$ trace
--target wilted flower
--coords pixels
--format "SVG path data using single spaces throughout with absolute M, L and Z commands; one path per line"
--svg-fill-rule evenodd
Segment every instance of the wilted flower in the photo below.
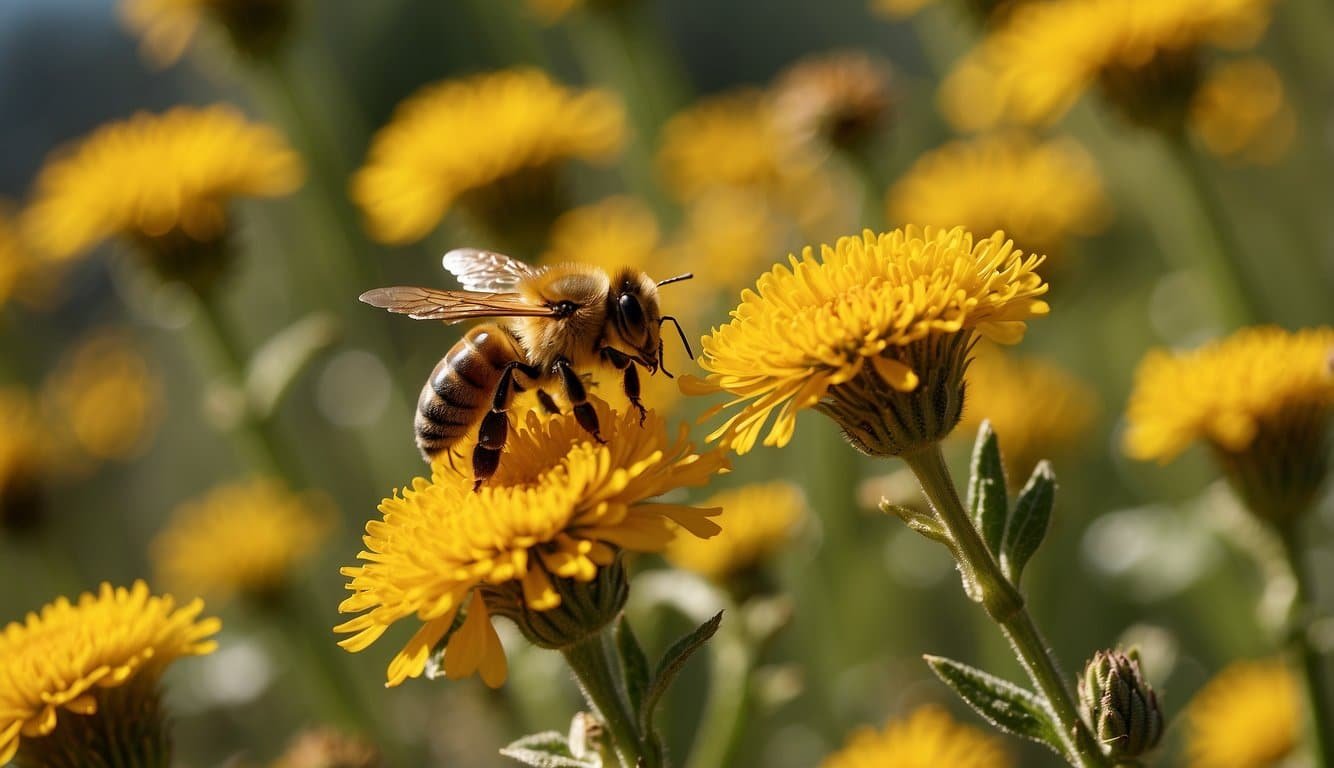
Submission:
M 1078 686 L 1081 709 L 1084 718 L 1091 726 L 1098 741 L 1114 758 L 1136 758 L 1153 749 L 1163 734 L 1164 720 L 1157 696 L 1142 672 L 1137 652 L 1133 648 L 1129 654 L 1117 650 L 1098 651 L 1087 664 Z
M 666 558 L 676 566 L 722 582 L 758 567 L 767 558 L 776 553 L 788 544 L 795 530 L 808 514 L 806 498 L 800 487 L 784 482 L 772 482 L 744 486 L 718 493 L 703 502 L 702 506 L 719 508 L 723 511 L 716 521 L 723 531 L 709 540 L 686 535 L 674 538 L 665 553 Z
M 384 764 L 379 750 L 365 740 L 330 727 L 322 727 L 305 730 L 292 740 L 283 756 L 273 763 L 269 768 L 378 768 Z
M 973 435 L 984 419 L 990 421 L 1000 440 L 1009 477 L 1022 481 L 1042 458 L 1061 455 L 1078 445 L 1092 426 L 1097 412 L 1098 397 L 1089 385 L 1052 363 L 1033 358 L 1013 358 L 988 346 L 976 356 L 967 373 L 967 393 L 959 433 Z
M 353 593 L 340 607 L 341 612 L 361 614 L 335 628 L 352 636 L 339 643 L 352 653 L 366 649 L 394 623 L 415 616 L 424 624 L 388 666 L 389 686 L 422 674 L 436 645 L 445 642 L 444 671 L 452 680 L 478 673 L 489 686 L 499 686 L 506 678 L 506 657 L 488 617 L 493 610 L 514 619 L 527 638 L 544 647 L 567 647 L 596 632 L 618 615 L 625 598 L 625 575 L 619 561 L 621 551 L 661 551 L 679 527 L 703 538 L 718 533 L 713 510 L 647 500 L 677 488 L 701 485 L 727 465 L 719 451 L 696 453 L 683 432 L 672 440 L 661 417 L 650 411 L 642 427 L 637 412 L 616 413 L 595 400 L 605 442 L 596 442 L 569 412 L 543 420 L 534 413 L 508 437 L 504 459 L 496 475 L 475 493 L 471 482 L 437 461 L 431 481 L 421 479 L 381 504 L 382 520 L 368 522 L 363 565 L 343 569 Z
M 49 768 L 82 768 L 89 765 L 169 766 L 170 747 L 157 686 L 162 673 L 177 657 L 210 654 L 217 645 L 210 639 L 221 627 L 217 618 L 199 619 L 204 604 L 197 599 L 179 608 L 172 596 L 152 596 L 142 580 L 126 590 L 103 583 L 97 594 L 83 593 L 74 604 L 62 597 L 0 631 L 0 730 L 0 765 L 14 759 L 19 765 Z
M 178 107 L 160 115 L 140 113 L 125 121 L 104 125 L 79 143 L 50 157 L 38 176 L 32 202 L 23 217 L 23 226 L 36 253 L 60 262 L 82 254 L 107 238 L 121 236 L 139 248 L 163 278 L 183 280 L 196 286 L 207 285 L 227 265 L 228 205 L 234 198 L 249 196 L 273 197 L 290 193 L 300 184 L 303 172 L 300 160 L 272 127 L 248 122 L 232 107 L 220 105 L 204 108 Z
M 954 721 L 946 711 L 933 705 L 920 708 L 904 719 L 890 721 L 881 732 L 865 726 L 851 735 L 843 749 L 829 756 L 820 764 L 820 768 L 883 768 L 891 765 L 895 768 L 1009 768 L 1014 764 L 999 740 L 980 730 Z
M 810 247 L 760 277 L 754 291 L 746 290 L 731 322 L 704 337 L 701 364 L 710 373 L 706 380 L 686 379 L 682 386 L 690 395 L 727 391 L 735 399 L 723 406 L 740 409 L 709 437 L 740 453 L 749 452 L 777 410 L 764 444 L 783 447 L 792 437 L 798 411 L 814 407 L 835 419 L 858 450 L 873 455 L 896 455 L 919 450 L 944 438 L 959 420 L 963 402 L 963 377 L 968 355 L 978 333 L 1001 343 L 1017 343 L 1025 333 L 1027 318 L 1047 313 L 1048 305 L 1039 298 L 1048 288 L 1035 270 L 1043 258 L 1018 252 L 1000 231 L 979 241 L 961 228 L 945 230 L 912 226 L 880 235 L 867 231 L 860 237 L 843 237 L 817 255 Z
M 1189 768 L 1272 768 L 1294 752 L 1299 743 L 1303 720 L 1302 697 L 1298 683 L 1281 660 L 1237 662 L 1224 669 L 1196 694 L 1186 713 L 1187 728 L 1186 755 Z
M 1220 65 L 1209 74 L 1196 93 L 1190 107 L 1189 125 L 1192 131 L 1212 153 L 1236 161 L 1267 165 L 1276 162 L 1286 151 L 1294 139 L 1297 127 L 1296 115 L 1285 99 L 1283 83 L 1277 71 L 1261 58 L 1247 58 Z
M 837 147 L 856 147 L 879 131 L 888 123 L 894 103 L 891 69 L 887 63 L 858 51 L 840 51 L 802 59 L 783 72 L 773 86 L 775 117 L 784 128 L 801 141 L 818 139 Z
M 95 462 L 132 457 L 142 450 L 161 416 L 162 404 L 161 384 L 146 360 L 127 335 L 116 330 L 104 330 L 91 334 L 63 356 L 57 368 L 48 377 L 42 391 L 43 403 L 50 424 L 64 444 L 71 460 L 89 459 Z
M 38 411 L 28 393 L 20 389 L 0 389 L 0 531 L 11 533 L 27 531 L 40 522 L 43 484 L 52 457 L 47 430 L 38 415 Z
M 1040 253 L 1059 253 L 1070 235 L 1090 235 L 1101 229 L 1107 219 L 1108 203 L 1095 162 L 1075 141 L 1067 139 L 1038 141 L 1019 133 L 952 142 L 921 156 L 888 192 L 886 215 L 890 221 L 947 226 L 961 225 L 976 234 L 1005 230 L 1021 248 Z
M 559 211 L 557 171 L 569 159 L 600 161 L 610 159 L 621 149 L 626 132 L 624 108 L 612 94 L 599 90 L 574 90 L 553 81 L 537 69 L 513 69 L 427 85 L 398 106 L 390 123 L 376 132 L 365 163 L 352 177 L 351 194 L 364 213 L 369 231 L 378 240 L 391 243 L 411 243 L 429 234 L 456 202 L 463 204 L 478 221 L 488 225 L 519 226 L 515 216 L 533 217 L 532 227 L 544 230 Z
M 1328 424 L 1334 409 L 1334 374 L 1330 363 L 1334 345 L 1334 328 L 1307 329 L 1293 333 L 1274 327 L 1247 328 L 1191 352 L 1175 354 L 1160 350 L 1151 351 L 1140 364 L 1127 412 L 1129 425 L 1123 446 L 1132 458 L 1168 462 L 1197 439 L 1210 446 L 1248 507 L 1260 517 L 1277 522 L 1288 522 L 1311 508 L 1329 467 Z
M 267 56 L 273 54 L 286 39 L 295 9 L 292 0 L 120 0 L 121 15 L 129 27 L 141 35 L 144 52 L 160 65 L 171 64 L 182 56 L 206 18 L 210 18 L 226 32 L 234 49 L 251 56 Z
M 274 596 L 290 581 L 297 567 L 316 552 L 330 529 L 324 500 L 292 492 L 274 479 L 258 478 L 214 488 L 202 497 L 181 505 L 174 513 L 169 526 L 152 541 L 151 552 L 160 580 L 180 591 L 226 599 L 238 594 L 262 600 Z
M 1045 124 L 1058 120 L 1089 87 L 1099 82 L 1115 103 L 1135 121 L 1169 127 L 1182 118 L 1196 83 L 1196 48 L 1205 44 L 1240 48 L 1254 43 L 1267 25 L 1272 0 L 1063 0 L 1024 4 L 982 42 L 948 78 L 942 90 L 943 110 L 954 125 L 967 130 L 980 130 L 1004 123 Z

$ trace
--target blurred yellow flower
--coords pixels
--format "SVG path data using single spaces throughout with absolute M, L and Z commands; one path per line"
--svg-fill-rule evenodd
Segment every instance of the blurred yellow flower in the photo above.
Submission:
M 1128 428 L 1123 439 L 1126 452 L 1135 459 L 1168 462 L 1196 440 L 1208 443 L 1253 512 L 1279 520 L 1305 511 L 1322 483 L 1328 463 L 1327 428 L 1334 405 L 1334 328 L 1326 327 L 1289 332 L 1275 327 L 1246 328 L 1194 351 L 1176 354 L 1161 350 L 1150 351 L 1139 365 L 1127 411 Z
M 947 79 L 941 90 L 942 107 L 948 119 L 962 130 L 980 130 L 1004 123 L 1045 124 L 1058 120 L 1089 87 L 1100 80 L 1111 86 L 1126 80 L 1143 84 L 1133 73 L 1148 72 L 1156 65 L 1188 64 L 1195 47 L 1206 44 L 1240 48 L 1254 43 L 1266 28 L 1273 0 L 1059 0 L 1024 4 L 970 53 Z
M 674 565 L 717 581 L 724 581 L 731 576 L 759 566 L 762 561 L 782 549 L 790 540 L 795 530 L 808 515 L 807 502 L 801 488 L 785 481 L 743 486 L 718 493 L 703 502 L 701 506 L 722 508 L 722 512 L 716 521 L 722 529 L 721 533 L 707 540 L 687 535 L 675 537 L 666 549 L 665 556 Z
M 98 461 L 130 458 L 142 451 L 160 419 L 162 410 L 162 385 L 129 336 L 120 331 L 104 330 L 92 334 L 62 356 L 59 366 L 48 376 L 42 392 L 43 404 L 48 420 L 58 437 L 72 450 L 70 458 L 82 457 Z
M 583 0 L 526 0 L 527 7 L 545 23 L 555 23 L 572 11 L 580 7 L 584 4 Z
M 13 532 L 25 530 L 38 522 L 38 501 L 44 477 L 49 470 L 52 458 L 47 428 L 38 415 L 38 411 L 28 392 L 17 388 L 0 388 L 0 530 Z
M 933 705 L 918 709 L 905 719 L 890 721 L 881 732 L 866 726 L 853 733 L 843 749 L 829 756 L 820 764 L 820 768 L 936 768 L 1011 768 L 1013 762 L 999 740 L 980 730 L 954 721 L 946 711 Z
M 234 47 L 242 52 L 254 55 L 271 54 L 284 39 L 293 13 L 292 0 L 120 0 L 120 12 L 125 24 L 142 37 L 142 51 L 157 64 L 163 66 L 173 63 L 182 56 L 196 35 L 206 16 L 211 16 L 227 33 Z
M 73 605 L 63 596 L 20 622 L 9 623 L 0 634 L 0 727 L 0 765 L 18 756 L 21 764 L 48 765 L 42 755 L 96 755 L 110 765 L 166 765 L 169 761 L 162 722 L 157 721 L 158 680 L 163 670 L 179 657 L 212 653 L 217 644 L 209 639 L 221 628 L 217 618 L 199 619 L 204 604 L 197 599 L 179 608 L 171 595 L 152 596 L 144 582 L 138 580 L 128 590 L 103 583 L 97 594 L 83 593 Z
M 353 594 L 340 605 L 341 612 L 361 614 L 335 628 L 351 635 L 339 644 L 353 653 L 366 649 L 394 623 L 415 616 L 423 625 L 389 664 L 387 680 L 391 687 L 424 673 L 432 648 L 447 637 L 443 671 L 453 680 L 476 673 L 492 688 L 501 685 L 507 676 L 504 653 L 488 615 L 504 608 L 507 594 L 523 610 L 546 613 L 561 606 L 567 583 L 586 584 L 617 563 L 618 551 L 660 551 L 673 536 L 674 524 L 703 538 L 719 532 L 710 518 L 718 512 L 679 504 L 645 502 L 673 489 L 701 485 L 727 465 L 720 451 L 696 453 L 683 428 L 676 439 L 669 438 L 663 418 L 650 411 L 642 427 L 637 413 L 616 413 L 594 400 L 606 443 L 595 442 L 569 412 L 544 420 L 533 413 L 509 437 L 499 472 L 475 493 L 471 482 L 437 461 L 431 481 L 420 478 L 379 506 L 384 518 L 367 523 L 363 565 L 343 568 Z M 466 603 L 462 625 L 454 627 Z
M 780 236 L 786 224 L 786 219 L 761 196 L 745 190 L 720 188 L 701 195 L 686 206 L 684 220 L 671 248 L 671 268 L 665 271 L 689 271 L 695 275 L 694 281 L 680 285 L 680 290 L 693 302 L 707 302 L 719 292 L 734 294 L 752 281 L 755 272 L 770 265 L 784 238 Z
M 759 277 L 755 290 L 746 290 L 730 322 L 703 338 L 702 367 L 710 372 L 705 382 L 687 377 L 682 388 L 690 394 L 729 393 L 737 412 L 709 437 L 740 453 L 749 452 L 776 411 L 764 445 L 783 446 L 791 440 L 798 410 L 816 407 L 837 421 L 860 450 L 877 455 L 897 455 L 941 440 L 956 423 L 961 409 L 963 368 L 976 332 L 1001 343 L 1017 343 L 1025 333 L 1027 318 L 1048 313 L 1048 305 L 1039 298 L 1049 287 L 1035 271 L 1043 257 L 1023 255 L 999 232 L 979 240 L 961 228 L 946 230 L 912 226 L 892 232 L 840 238 L 834 246 L 822 245 L 819 258 L 811 247 Z M 912 410 L 930 404 L 912 426 L 884 410 L 895 393 L 909 393 Z
M 1004 230 L 1024 249 L 1041 253 L 1059 252 L 1069 236 L 1095 234 L 1106 222 L 1109 206 L 1094 159 L 1071 139 L 1054 139 L 1041 142 L 1018 133 L 951 142 L 920 157 L 888 192 L 886 217 L 893 222 L 952 226 L 961 225 L 976 234 Z
M 625 266 L 654 273 L 658 271 L 661 241 L 659 225 L 651 209 L 641 201 L 632 197 L 616 196 L 566 212 L 553 223 L 548 239 L 548 249 L 541 259 L 548 264 L 571 262 L 591 264 L 612 272 Z
M 18 229 L 9 212 L 4 206 L 0 206 L 0 309 L 16 295 L 22 283 L 32 270 L 33 262 L 25 246 L 21 241 Z
M 863 52 L 848 50 L 813 56 L 798 61 L 782 73 L 773 86 L 775 118 L 783 128 L 802 141 L 819 139 L 839 147 L 853 147 L 874 135 L 888 123 L 894 103 L 891 69 L 887 63 Z
M 122 236 L 144 249 L 163 275 L 187 276 L 200 269 L 210 269 L 217 265 L 191 263 L 196 257 L 203 259 L 224 240 L 228 230 L 227 206 L 234 198 L 249 196 L 274 197 L 290 193 L 302 183 L 302 162 L 273 128 L 249 122 L 231 106 L 217 105 L 204 108 L 178 107 L 159 115 L 140 113 L 124 121 L 106 124 L 78 143 L 50 157 L 36 179 L 32 203 L 22 216 L 24 231 L 37 254 L 56 261 L 73 259 L 109 237 Z
M 384 765 L 383 758 L 375 746 L 364 740 L 328 727 L 319 727 L 301 732 L 289 745 L 283 756 L 273 763 L 269 768 L 379 768 Z
M 1283 83 L 1277 71 L 1261 58 L 1246 58 L 1217 66 L 1201 85 L 1191 104 L 1189 126 L 1211 153 L 1234 160 L 1262 165 L 1272 164 L 1282 157 L 1294 140 L 1297 128 L 1297 117 L 1285 98 Z
M 228 599 L 237 594 L 262 599 L 275 595 L 288 583 L 299 566 L 317 552 L 329 532 L 330 521 L 322 499 L 293 492 L 276 479 L 258 478 L 216 487 L 201 497 L 178 506 L 167 527 L 152 541 L 151 554 L 159 581 L 181 592 Z
M 353 176 L 350 193 L 365 215 L 368 228 L 376 239 L 391 243 L 410 243 L 427 235 L 462 196 L 510 180 L 524 172 L 546 172 L 568 159 L 608 160 L 620 150 L 626 135 L 625 112 L 617 98 L 603 90 L 573 90 L 551 80 L 544 72 L 534 69 L 513 69 L 434 84 L 423 88 L 398 106 L 391 122 L 375 134 L 364 165 Z
M 1022 484 L 1039 460 L 1064 454 L 1077 446 L 1092 427 L 1098 408 L 1098 397 L 1090 386 L 1055 364 L 1035 358 L 1013 358 L 989 346 L 976 355 L 967 373 L 967 395 L 958 434 L 970 440 L 984 419 L 989 419 L 999 439 L 1008 475 L 1016 486 Z
M 1185 751 L 1189 768 L 1273 768 L 1295 751 L 1299 743 L 1303 720 L 1303 699 L 1298 683 L 1280 659 L 1234 662 L 1212 679 L 1193 699 L 1186 712 L 1187 737 Z

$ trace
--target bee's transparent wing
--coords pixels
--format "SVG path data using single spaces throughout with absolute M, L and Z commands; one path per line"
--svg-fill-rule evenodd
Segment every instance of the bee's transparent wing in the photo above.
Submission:
M 523 262 L 503 254 L 472 248 L 459 248 L 447 252 L 442 258 L 443 267 L 456 277 L 465 290 L 489 293 L 504 293 L 514 291 L 522 281 L 537 274 L 538 270 Z
M 555 313 L 551 307 L 533 305 L 526 302 L 521 295 L 513 293 L 494 293 L 474 291 L 448 291 L 420 287 L 396 286 L 375 289 L 362 294 L 359 298 L 362 302 L 419 320 L 440 320 L 450 323 L 471 319 L 491 317 L 530 317 L 551 316 Z

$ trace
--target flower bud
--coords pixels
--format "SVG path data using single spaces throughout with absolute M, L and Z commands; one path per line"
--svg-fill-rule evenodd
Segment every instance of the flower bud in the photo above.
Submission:
M 1078 686 L 1082 713 L 1092 727 L 1097 738 L 1114 758 L 1134 758 L 1149 752 L 1160 739 L 1164 726 L 1156 695 L 1142 673 L 1137 652 L 1132 649 L 1128 654 L 1118 650 L 1098 651 L 1088 663 Z

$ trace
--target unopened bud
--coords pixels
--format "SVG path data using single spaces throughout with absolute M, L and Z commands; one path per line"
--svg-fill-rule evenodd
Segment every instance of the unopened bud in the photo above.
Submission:
M 1078 686 L 1081 707 L 1098 740 L 1106 746 L 1111 756 L 1119 758 L 1133 758 L 1147 753 L 1158 743 L 1163 731 L 1163 719 L 1156 695 L 1142 673 L 1137 653 L 1133 649 L 1129 654 L 1116 650 L 1097 652 L 1088 663 Z

